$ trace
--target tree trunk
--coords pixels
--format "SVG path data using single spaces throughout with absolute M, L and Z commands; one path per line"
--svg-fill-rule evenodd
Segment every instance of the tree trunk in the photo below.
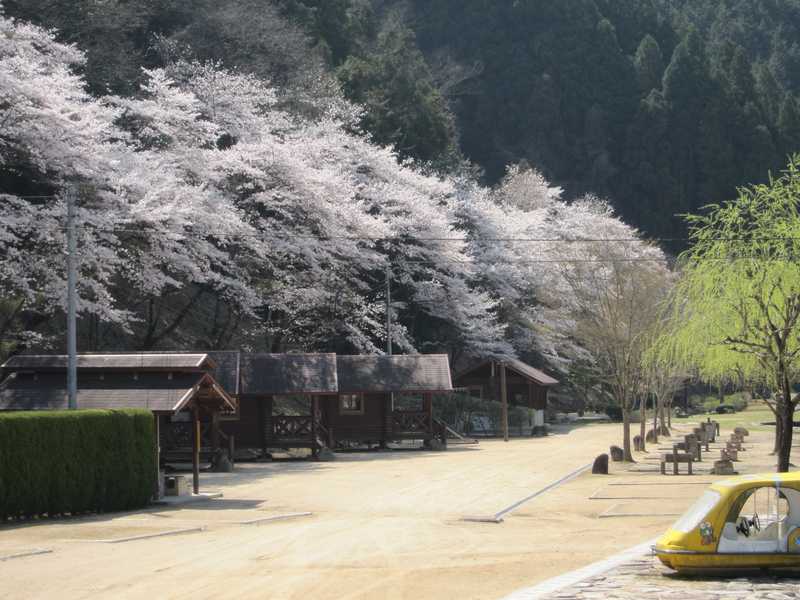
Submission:
M 774 412 L 776 423 L 776 427 L 774 439 L 774 444 L 773 448 L 772 455 L 779 455 L 780 450 L 780 446 L 783 435 L 783 426 L 784 424 L 777 411 Z
M 653 423 L 654 443 L 658 445 L 659 430 L 658 432 L 659 426 L 658 421 L 660 412 L 661 402 L 659 396 L 654 396 L 653 419 Z
M 630 419 L 630 409 L 625 402 L 622 403 L 623 425 L 623 443 L 624 461 L 629 462 L 635 462 L 633 458 L 631 450 Z
M 791 408 L 787 406 L 787 410 L 781 410 L 780 420 L 782 423 L 779 442 L 778 460 L 777 471 L 781 473 L 789 472 L 791 463 L 791 453 L 793 434 L 793 421 Z
M 646 437 L 647 415 L 647 396 L 646 394 L 641 397 L 640 402 L 640 426 L 641 448 L 644 452 L 646 448 Z
M 781 473 L 788 472 L 790 467 L 791 451 L 793 432 L 793 420 L 794 404 L 791 398 L 791 386 L 789 382 L 788 377 L 784 371 L 781 378 L 782 396 L 777 403 L 776 428 L 776 437 L 778 444 L 778 458 L 777 471 Z M 778 422 L 780 422 L 780 430 L 778 438 Z

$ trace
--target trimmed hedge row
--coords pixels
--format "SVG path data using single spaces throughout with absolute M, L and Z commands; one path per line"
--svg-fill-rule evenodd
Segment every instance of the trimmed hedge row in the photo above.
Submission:
M 71 411 L 24 412 L 0 413 L 0 520 L 8 518 L 125 510 L 141 507 L 148 503 L 153 493 L 155 472 L 153 416 L 151 412 L 140 410 L 77 410 Z

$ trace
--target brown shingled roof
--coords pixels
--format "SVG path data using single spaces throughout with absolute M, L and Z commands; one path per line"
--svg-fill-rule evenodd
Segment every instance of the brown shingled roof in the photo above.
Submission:
M 340 393 L 401 392 L 435 392 L 452 390 L 448 355 L 354 355 L 354 356 L 337 356 L 337 368 Z
M 77 402 L 79 409 L 104 408 L 108 409 L 137 408 L 160 412 L 175 412 L 192 403 L 203 388 L 210 392 L 216 404 L 230 410 L 235 410 L 235 401 L 206 373 L 180 373 L 146 372 L 138 373 L 109 371 L 102 373 L 79 373 Z M 55 410 L 68 408 L 65 374 L 56 372 L 31 372 L 18 371 L 13 373 L 0 384 L 0 410 Z
M 466 376 L 495 362 L 500 363 L 505 363 L 506 367 L 512 370 L 523 377 L 541 386 L 548 387 L 558 385 L 559 381 L 548 375 L 542 371 L 531 366 L 517 359 L 506 358 L 502 360 L 492 361 L 485 361 L 470 368 L 456 375 L 455 379 L 458 381 Z
M 506 359 L 505 362 L 507 367 L 515 371 L 521 375 L 543 386 L 551 386 L 558 385 L 559 381 L 548 375 L 542 371 L 531 366 L 517 359 Z
M 241 379 L 240 394 L 267 395 L 315 394 L 334 394 L 338 392 L 337 375 L 337 358 L 335 354 L 260 354 L 242 353 L 239 367 Z
M 78 354 L 77 359 L 77 369 L 94 369 L 111 370 L 115 369 L 128 370 L 134 369 L 138 371 L 151 370 L 158 370 L 162 371 L 179 370 L 197 371 L 207 369 L 211 369 L 216 366 L 213 360 L 205 353 L 188 354 L 170 353 L 114 353 L 110 354 Z M 57 371 L 66 370 L 68 359 L 67 355 L 17 355 L 8 359 L 1 368 L 7 371 L 34 370 L 38 371 L 53 370 Z

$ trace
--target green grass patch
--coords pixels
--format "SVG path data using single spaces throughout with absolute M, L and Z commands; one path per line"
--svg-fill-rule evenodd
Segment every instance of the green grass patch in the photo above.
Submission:
M 756 401 L 752 401 L 744 411 L 731 414 L 719 414 L 713 413 L 692 415 L 685 418 L 673 418 L 673 422 L 680 423 L 690 423 L 704 421 L 710 416 L 713 420 L 719 422 L 724 431 L 729 431 L 738 426 L 744 427 L 749 430 L 754 431 L 774 431 L 774 426 L 764 425 L 761 423 L 768 422 L 774 422 L 775 418 L 772 412 L 763 402 Z

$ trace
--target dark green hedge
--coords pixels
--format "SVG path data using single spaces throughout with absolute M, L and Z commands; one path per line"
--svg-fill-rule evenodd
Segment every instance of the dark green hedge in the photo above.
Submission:
M 137 410 L 78 410 L 73 411 L 23 412 L 0 413 L 0 519 L 41 515 L 57 515 L 132 509 L 146 505 L 152 496 L 155 476 L 153 413 Z

